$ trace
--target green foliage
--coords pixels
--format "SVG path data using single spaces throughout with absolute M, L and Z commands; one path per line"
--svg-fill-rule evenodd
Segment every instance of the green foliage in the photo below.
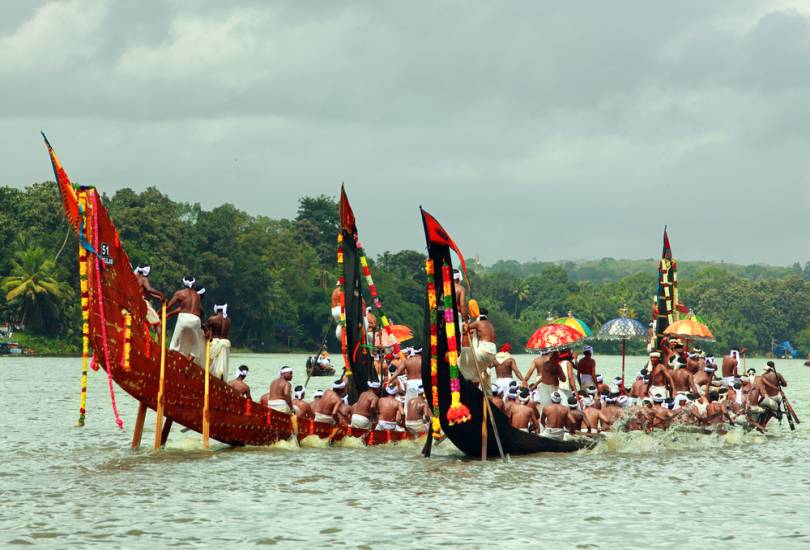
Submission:
M 141 192 L 123 189 L 104 199 L 134 265 L 152 265 L 152 285 L 169 294 L 179 287 L 184 276 L 194 276 L 206 290 L 204 306 L 209 312 L 215 303 L 229 303 L 234 346 L 258 351 L 315 350 L 326 333 L 332 350 L 337 350 L 328 302 L 337 277 L 336 254 L 338 203 L 329 196 L 301 197 L 295 220 L 276 220 L 250 215 L 228 204 L 206 211 L 197 204 L 176 202 L 153 187 Z M 67 231 L 58 191 L 53 183 L 39 183 L 22 190 L 0 186 L 0 283 L 0 320 L 25 321 L 29 332 L 16 334 L 30 339 L 31 346 L 62 354 L 77 343 L 80 315 L 75 237 Z M 603 322 L 618 316 L 623 305 L 642 322 L 649 320 L 656 286 L 657 260 L 600 260 L 568 262 L 531 262 L 501 261 L 487 268 L 471 258 L 468 264 L 473 294 L 497 327 L 500 344 L 508 341 L 518 350 L 549 315 L 562 316 L 570 311 L 597 332 Z M 810 263 L 781 267 L 680 261 L 679 276 L 682 302 L 705 318 L 719 341 L 703 348 L 722 351 L 735 344 L 760 353 L 769 352 L 773 343 L 787 339 L 805 353 L 810 349 Z M 424 302 L 424 254 L 406 249 L 369 258 L 372 273 L 390 320 L 413 327 L 419 346 Z M 618 352 L 618 343 L 599 343 L 596 350 Z M 630 342 L 628 352 L 641 352 L 644 343 Z

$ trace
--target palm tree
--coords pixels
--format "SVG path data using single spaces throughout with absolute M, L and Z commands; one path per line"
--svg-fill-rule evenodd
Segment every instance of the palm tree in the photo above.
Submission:
M 516 280 L 513 288 L 512 293 L 515 299 L 515 303 L 514 316 L 517 320 L 518 310 L 518 306 L 520 302 L 524 302 L 529 296 L 529 285 L 527 280 L 523 279 Z
M 27 321 L 35 330 L 53 326 L 57 320 L 61 304 L 72 294 L 72 289 L 64 282 L 59 280 L 55 263 L 43 247 L 33 247 L 18 252 L 12 262 L 10 274 L 2 279 L 0 287 L 5 294 L 9 305 L 21 312 L 20 324 L 25 325 Z

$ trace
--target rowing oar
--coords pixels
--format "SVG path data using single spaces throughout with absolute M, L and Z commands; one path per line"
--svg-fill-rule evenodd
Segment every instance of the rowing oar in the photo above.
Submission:
M 210 423 L 209 420 L 209 389 L 210 367 L 210 339 L 206 337 L 205 369 L 204 392 L 204 399 L 202 415 L 202 446 L 205 450 L 209 448 Z
M 490 417 L 494 435 L 500 455 L 503 461 L 507 462 L 507 455 L 505 455 L 495 419 L 490 405 L 491 391 L 487 378 L 482 370 L 475 352 L 477 342 L 477 338 L 473 339 L 471 335 L 470 342 L 473 347 L 471 347 L 471 353 L 473 357 L 473 362 L 481 380 L 481 386 L 483 395 L 484 409 L 482 428 L 482 460 L 486 460 L 487 426 L 487 416 Z
M 166 344 L 166 302 L 163 300 L 161 318 L 161 349 L 160 366 L 159 383 L 156 408 L 156 423 L 154 449 L 158 449 L 161 447 L 163 418 L 164 410 L 164 394 L 165 372 Z
M 800 423 L 800 421 L 792 407 L 789 402 L 782 388 L 782 385 L 775 367 L 774 365 L 773 371 L 777 376 L 777 386 L 781 395 L 784 409 L 787 414 L 789 424 L 791 431 L 795 430 L 795 426 L 794 421 L 795 419 L 795 423 Z

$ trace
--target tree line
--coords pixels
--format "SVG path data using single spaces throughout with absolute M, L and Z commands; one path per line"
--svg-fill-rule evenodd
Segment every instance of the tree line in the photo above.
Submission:
M 209 313 L 215 303 L 229 303 L 234 347 L 259 351 L 316 350 L 326 334 L 330 348 L 337 351 L 328 303 L 337 277 L 336 248 L 338 206 L 334 196 L 301 197 L 295 219 L 274 219 L 246 214 L 229 203 L 206 211 L 198 205 L 174 201 L 152 186 L 141 193 L 125 188 L 103 198 L 133 265 L 152 265 L 152 285 L 166 293 L 180 288 L 182 277 L 194 276 L 206 290 L 204 305 Z M 490 266 L 468 261 L 474 297 L 487 309 L 498 330 L 500 344 L 508 341 L 519 350 L 534 330 L 550 316 L 563 316 L 570 311 L 597 331 L 602 323 L 617 316 L 625 304 L 631 315 L 646 323 L 651 317 L 658 259 L 626 260 L 604 259 L 578 262 L 532 262 L 500 261 Z M 24 326 L 26 333 L 60 339 L 78 346 L 80 327 L 76 237 L 67 227 L 56 185 L 47 181 L 21 189 L 0 186 L 0 321 Z M 703 346 L 721 352 L 732 346 L 746 347 L 753 353 L 769 353 L 773 343 L 788 339 L 806 354 L 810 349 L 810 265 L 785 267 L 758 265 L 745 266 L 713 262 L 679 262 L 681 301 L 705 319 L 719 341 Z M 368 260 L 387 312 L 394 322 L 412 326 L 419 342 L 424 298 L 424 253 L 406 250 L 397 252 L 386 251 Z M 618 343 L 595 342 L 596 351 L 616 352 Z M 643 343 L 631 344 L 630 351 L 642 351 Z

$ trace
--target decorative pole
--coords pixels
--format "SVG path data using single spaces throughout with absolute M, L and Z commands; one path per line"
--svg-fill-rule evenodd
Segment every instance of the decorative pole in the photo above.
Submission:
M 210 371 L 210 340 L 206 337 L 205 370 L 204 393 L 204 400 L 202 416 L 202 445 L 204 449 L 209 449 L 209 444 L 210 427 L 209 418 L 209 393 Z M 161 395 L 162 393 L 162 384 L 163 378 L 161 375 Z
M 83 427 L 85 423 L 87 393 L 88 371 L 89 341 L 89 292 L 87 262 L 87 252 L 81 243 L 81 239 L 79 239 L 78 257 L 79 261 L 80 287 L 81 312 L 82 316 L 82 372 L 81 381 L 80 414 L 77 424 L 78 427 Z M 87 207 L 85 194 L 81 193 L 79 200 L 79 214 L 82 221 Z M 84 230 L 84 224 L 83 222 L 80 230 Z

